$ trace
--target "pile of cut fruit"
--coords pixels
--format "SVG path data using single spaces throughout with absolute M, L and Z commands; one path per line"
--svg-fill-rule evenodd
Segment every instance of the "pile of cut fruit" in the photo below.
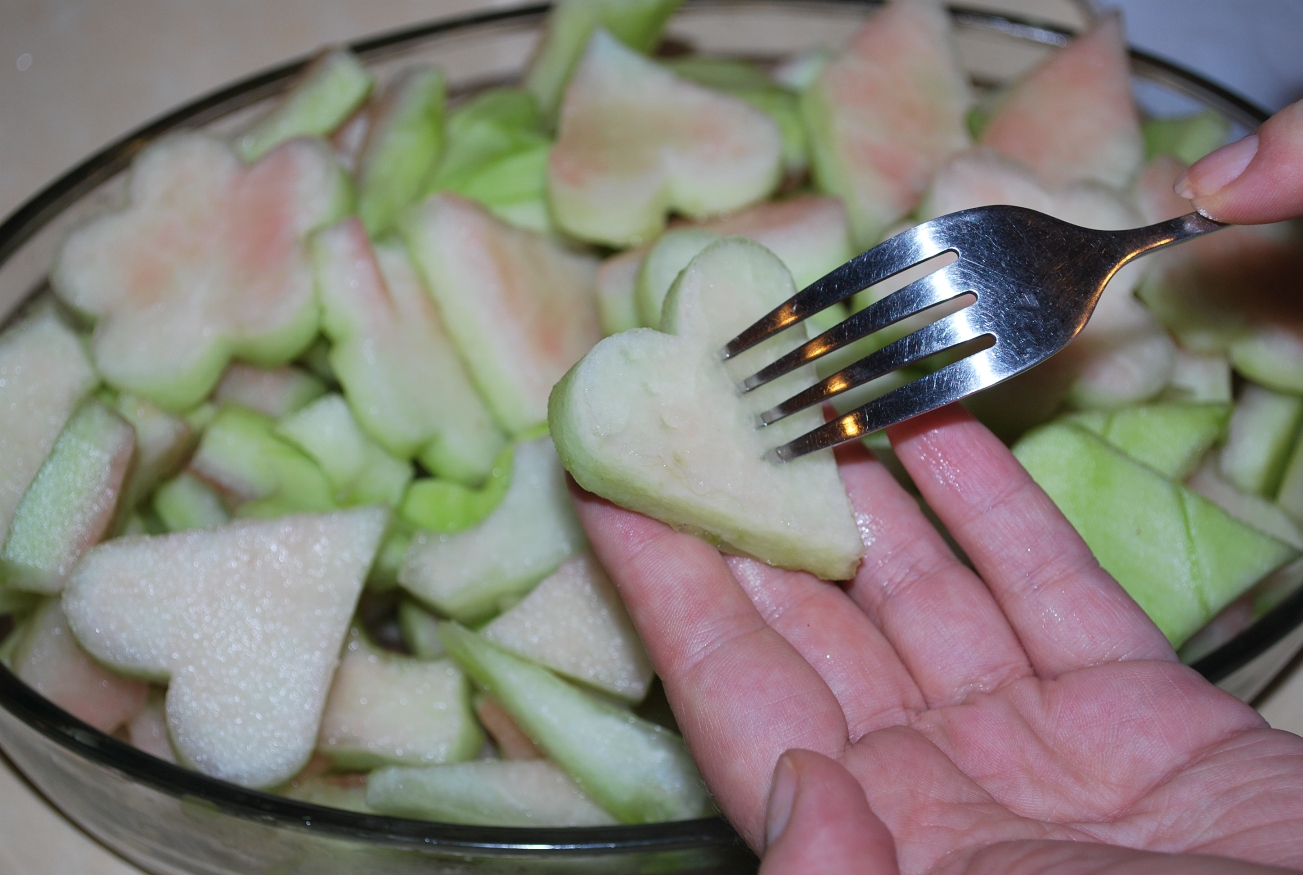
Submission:
M 937 0 L 896 0 L 869 14 L 845 47 L 762 64 L 700 55 L 649 56 L 680 0 L 559 0 L 522 84 L 448 98 L 442 71 L 422 66 L 380 84 L 347 50 L 325 52 L 263 117 L 229 140 L 190 130 L 154 141 L 134 159 L 124 205 L 71 232 L 50 271 L 51 294 L 33 300 L 0 337 L 0 613 L 10 617 L 0 656 L 18 677 L 81 720 L 155 755 L 216 778 L 340 808 L 463 823 L 542 826 L 648 822 L 708 816 L 714 808 L 681 739 L 647 703 L 653 669 L 609 578 L 590 551 L 567 494 L 566 470 L 585 488 L 701 535 L 722 548 L 837 581 L 853 574 L 863 548 L 830 453 L 774 464 L 765 452 L 822 420 L 814 409 L 757 431 L 754 413 L 848 363 L 843 354 L 743 397 L 735 382 L 794 344 L 781 337 L 725 365 L 717 353 L 731 336 L 802 287 L 907 224 L 967 207 L 1011 202 L 1095 228 L 1127 228 L 1188 212 L 1171 187 L 1183 166 L 1226 140 L 1227 123 L 1210 114 L 1142 123 L 1134 101 L 1120 20 L 1108 17 L 1011 86 L 977 97 L 955 57 L 951 19 Z M 1303 550 L 1303 244 L 1292 225 L 1232 229 L 1138 263 L 1114 278 L 1080 339 L 1045 365 L 974 399 L 972 409 L 1005 438 L 1113 573 L 1178 646 L 1230 605 L 1242 623 L 1271 604 L 1270 588 L 1249 588 Z M 837 399 L 845 409 L 939 364 L 926 359 Z M 824 327 L 905 282 L 898 278 L 819 315 Z M 859 343 L 864 355 L 914 328 L 908 321 Z

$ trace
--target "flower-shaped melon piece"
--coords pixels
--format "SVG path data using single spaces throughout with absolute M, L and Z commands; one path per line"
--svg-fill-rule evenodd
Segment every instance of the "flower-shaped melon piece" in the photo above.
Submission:
M 333 674 L 363 582 L 381 541 L 389 517 L 384 509 L 366 508 L 332 514 L 291 516 L 272 520 L 242 520 L 217 528 L 110 540 L 87 552 L 66 586 L 62 604 L 77 640 L 96 660 L 128 676 L 169 683 L 166 701 L 167 724 L 179 761 L 211 776 L 249 787 L 271 787 L 292 777 L 312 754 Z
M 972 101 L 968 81 L 955 54 L 949 16 L 937 0 L 894 0 L 869 18 L 840 56 L 829 63 L 802 97 L 802 110 L 809 129 L 814 174 L 820 188 L 845 200 L 857 251 L 877 243 L 886 229 L 917 207 L 933 174 L 950 156 L 970 145 L 965 118 Z
M 864 550 L 832 453 L 816 453 L 787 462 L 772 461 L 769 451 L 823 423 L 818 409 L 807 410 L 758 430 L 756 415 L 814 381 L 808 367 L 742 396 L 736 380 L 770 362 L 796 342 L 782 336 L 727 363 L 721 362 L 720 351 L 733 336 L 795 293 L 791 276 L 778 258 L 756 243 L 735 237 L 711 244 L 686 267 L 666 298 L 660 331 L 639 329 L 604 339 L 557 384 L 550 401 L 549 424 L 559 456 L 580 486 L 624 506 L 701 535 L 729 551 L 744 553 L 781 567 L 806 570 L 832 581 L 851 577 Z
M 316 335 L 318 316 L 304 237 L 348 208 L 351 198 L 349 182 L 323 141 L 291 139 L 247 167 L 225 143 L 201 133 L 185 133 L 159 141 L 140 153 L 133 166 L 126 207 L 73 231 L 60 252 L 50 278 L 57 293 L 67 304 L 97 321 L 91 348 L 97 367 L 110 384 L 176 411 L 198 404 L 216 384 L 232 355 L 266 367 L 285 363 L 300 353 Z
M 696 218 L 739 208 L 767 196 L 779 182 L 782 170 L 782 142 L 778 126 L 769 115 L 740 100 L 691 83 L 624 46 L 602 30 L 595 32 L 568 88 L 561 111 L 557 141 L 549 156 L 548 181 L 553 213 L 561 229 L 581 239 L 623 247 L 653 238 L 664 226 L 666 213 L 672 209 Z

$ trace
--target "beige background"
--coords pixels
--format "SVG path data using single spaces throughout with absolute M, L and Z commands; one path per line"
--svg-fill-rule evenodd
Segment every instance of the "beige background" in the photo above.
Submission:
M 514 5 L 508 0 L 184 0 L 0 0 L 0 217 L 99 146 L 185 100 L 326 43 L 346 40 L 477 7 Z M 120 875 L 137 872 L 61 819 L 0 757 L 0 875 L 51 873 Z M 1278 70 L 1262 52 L 1247 60 L 1238 56 L 1212 56 L 1206 47 L 1227 23 L 1200 24 L 1189 12 L 1198 6 L 1225 13 L 1225 0 L 1175 0 L 1186 14 L 1184 42 L 1173 42 L 1160 17 L 1136 40 L 1195 67 L 1215 70 L 1221 79 L 1267 104 L 1278 104 L 1303 77 L 1299 64 Z M 1297 671 L 1257 704 L 1273 726 L 1303 730 L 1303 671 Z M 1071 14 L 1075 0 L 1002 0 L 1017 6 L 1050 7 L 1058 14 Z M 1275 6 L 1298 10 L 1297 0 L 1262 0 L 1236 5 L 1237 14 L 1254 5 L 1276 16 Z M 1150 19 L 1163 0 L 1121 0 Z M 1281 43 L 1297 48 L 1303 42 L 1298 31 Z M 1250 25 L 1279 39 L 1281 29 Z

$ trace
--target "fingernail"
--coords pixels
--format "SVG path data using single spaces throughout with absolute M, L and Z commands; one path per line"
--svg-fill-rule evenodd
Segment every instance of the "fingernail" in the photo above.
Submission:
M 789 757 L 785 753 L 776 764 L 767 812 L 766 829 L 766 845 L 772 845 L 780 837 L 788 822 L 792 811 L 798 783 L 796 770 Z
M 1257 154 L 1260 139 L 1254 134 L 1216 150 L 1198 161 L 1184 172 L 1174 184 L 1174 190 L 1180 197 L 1191 200 L 1210 196 L 1238 178 Z

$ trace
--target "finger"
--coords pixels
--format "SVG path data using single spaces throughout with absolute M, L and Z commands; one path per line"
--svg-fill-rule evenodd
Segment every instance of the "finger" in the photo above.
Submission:
M 1275 222 L 1303 215 L 1303 100 L 1283 109 L 1263 124 L 1257 133 L 1221 148 L 1193 164 L 1177 182 L 1176 189 L 1181 196 L 1191 200 L 1199 211 L 1219 221 L 1242 224 L 1253 224 Z
M 857 873 L 888 875 L 899 872 L 892 836 L 869 807 L 863 788 L 842 765 L 813 751 L 791 750 L 782 755 L 776 767 L 767 815 L 767 848 L 759 871 L 760 875 L 850 875 Z
M 956 558 L 920 509 L 917 500 L 900 487 L 888 471 L 861 448 L 855 458 L 846 458 L 840 469 L 853 503 L 867 551 L 848 593 L 866 610 L 899 655 L 929 705 L 938 706 L 960 701 L 973 691 L 995 689 L 1013 678 L 1031 675 L 1031 667 L 1017 637 L 985 585 Z
M 731 574 L 717 550 L 694 536 L 679 533 L 659 522 L 621 508 L 572 487 L 576 508 L 597 556 L 617 586 L 660 677 L 680 727 L 703 776 L 726 815 L 752 847 L 761 847 L 767 792 L 777 758 L 794 746 L 837 756 L 846 744 L 846 726 L 837 700 L 811 666 L 765 622 Z
M 954 405 L 899 425 L 890 432 L 894 448 L 923 495 L 973 563 L 1015 631 L 1038 673 L 1049 678 L 1072 669 L 1123 659 L 1175 659 L 1165 637 L 1110 575 L 1099 567 L 1088 546 L 1002 443 L 961 407 Z
M 838 587 L 808 575 L 784 571 L 750 558 L 726 557 L 728 567 L 768 625 L 780 634 L 817 672 L 839 702 L 846 721 L 849 739 L 853 742 L 866 733 L 887 726 L 904 724 L 926 706 L 923 697 L 893 648 L 864 612 Z

